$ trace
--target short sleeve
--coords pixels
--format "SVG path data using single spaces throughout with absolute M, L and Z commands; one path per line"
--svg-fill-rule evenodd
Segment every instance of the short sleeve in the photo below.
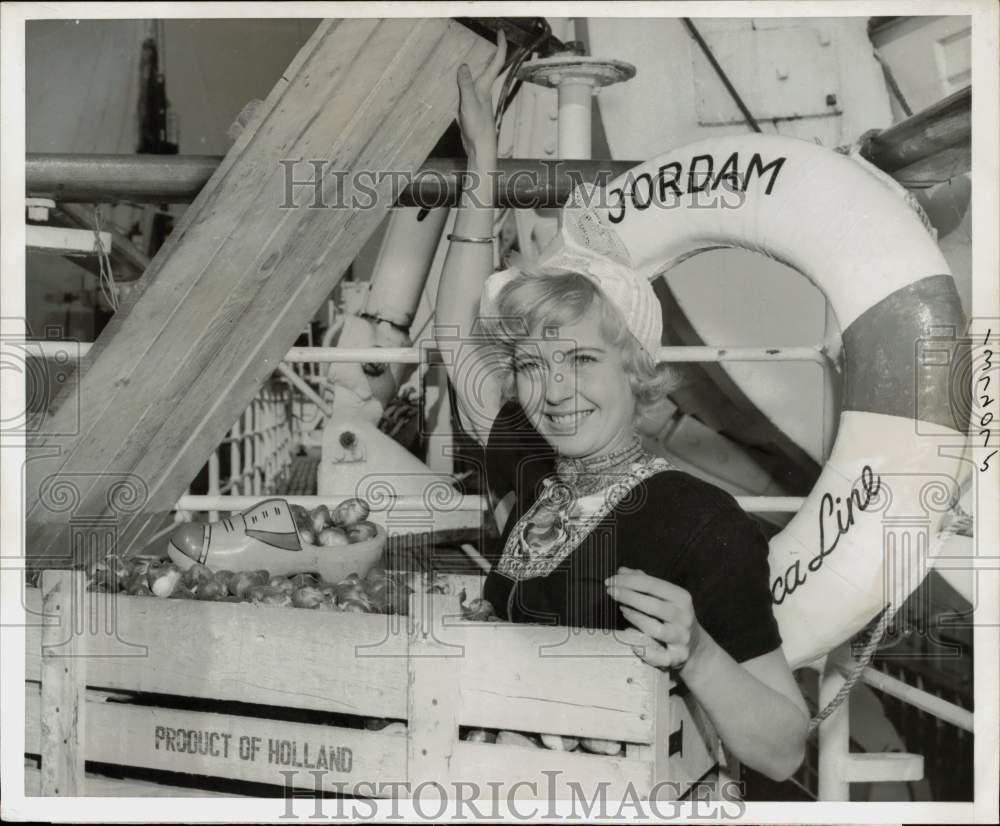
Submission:
M 781 637 L 773 613 L 769 580 L 768 547 L 766 539 L 754 523 L 741 511 L 728 509 L 713 516 L 692 539 L 679 566 L 681 584 L 689 591 L 699 624 L 726 651 L 739 663 L 772 651 L 781 645 Z
M 551 447 L 531 424 L 519 402 L 508 402 L 502 406 L 495 419 L 485 449 L 485 461 L 488 484 L 494 494 L 501 498 L 511 491 L 527 494 L 532 502 L 543 478 L 553 471 L 555 462 L 555 453 Z

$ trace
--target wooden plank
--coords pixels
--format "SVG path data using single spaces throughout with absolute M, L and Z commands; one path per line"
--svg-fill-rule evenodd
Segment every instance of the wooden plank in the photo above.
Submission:
M 112 631 L 90 634 L 83 638 L 80 653 L 88 657 L 88 684 L 104 688 L 161 693 L 402 719 L 406 717 L 406 636 L 398 631 L 400 617 L 326 612 L 245 604 L 203 602 L 117 595 L 116 622 Z M 33 680 L 38 672 L 38 650 L 33 644 L 36 632 L 28 630 L 26 676 Z M 144 656 L 122 656 L 122 641 L 147 647 Z M 28 589 L 30 610 L 34 590 Z
M 150 264 L 144 277 L 137 282 L 130 297 L 111 319 L 86 360 L 79 365 L 81 374 L 93 373 L 105 385 L 110 385 L 111 363 L 98 363 L 96 358 L 127 323 L 132 328 L 139 319 L 151 324 L 155 317 L 146 306 L 139 304 L 139 299 L 154 283 L 159 290 L 165 286 L 174 270 L 166 268 L 167 275 L 160 275 L 166 263 L 182 240 L 186 242 L 204 221 L 204 212 L 216 205 L 223 183 L 232 184 L 229 173 L 239 160 L 244 173 L 260 171 L 248 165 L 257 159 L 249 156 L 248 147 L 257 130 L 245 130 L 198 191 L 191 205 Z M 324 20 L 300 50 L 267 98 L 266 107 L 268 111 L 276 107 L 285 97 L 293 80 L 299 76 L 303 65 L 316 52 L 317 44 L 326 36 L 331 24 Z M 156 175 L 162 174 L 158 159 L 145 158 L 140 161 L 145 168 L 152 164 Z M 120 367 L 129 370 L 144 355 L 140 347 L 134 353 L 135 363 L 119 363 Z M 96 395 L 82 401 L 100 404 L 103 400 Z M 83 408 L 86 418 L 91 418 L 89 408 Z
M 305 749 L 313 756 L 334 732 L 357 766 L 348 780 L 384 783 L 456 782 L 521 784 L 516 794 L 545 797 L 554 781 L 561 796 L 584 795 L 622 793 L 629 785 L 644 796 L 656 781 L 668 781 L 657 799 L 676 796 L 714 764 L 714 733 L 691 699 L 670 693 L 671 677 L 647 667 L 605 633 L 568 634 L 570 629 L 460 621 L 454 591 L 465 585 L 465 577 L 443 577 L 452 594 L 414 594 L 434 634 L 408 641 L 404 626 L 392 629 L 386 616 L 310 612 L 294 609 L 118 596 L 114 633 L 85 635 L 79 652 L 89 658 L 89 682 L 106 687 L 409 719 L 411 739 L 385 734 L 372 751 L 371 732 L 202 712 L 180 711 L 110 702 L 106 692 L 87 692 L 87 730 L 100 733 L 86 739 L 86 759 L 161 770 L 186 771 L 257 782 L 285 782 L 279 770 L 301 771 L 306 788 L 312 781 Z M 458 724 L 608 738 L 628 742 L 626 753 L 617 758 L 457 741 Z M 219 753 L 198 755 L 166 748 L 166 730 L 214 731 L 216 753 L 226 733 L 230 744 L 242 736 L 279 743 L 260 761 Z M 38 686 L 28 683 L 26 749 L 38 748 L 41 727 Z M 27 677 L 39 673 L 41 628 L 29 629 Z M 148 647 L 143 657 L 112 656 L 124 637 Z M 40 603 L 39 589 L 28 589 L 27 608 Z M 459 657 L 417 656 L 455 652 Z
M 286 194 L 279 158 L 317 159 L 339 172 L 390 171 L 407 174 L 417 168 L 453 116 L 458 98 L 454 75 L 460 61 L 476 70 L 487 62 L 492 46 L 446 18 L 425 20 L 354 20 L 323 23 L 303 50 L 305 55 L 263 105 L 260 124 L 246 131 L 185 217 L 167 252 L 152 261 L 139 296 L 83 363 L 79 389 L 80 435 L 36 439 L 29 474 L 29 556 L 51 555 L 65 546 L 73 509 L 57 511 L 42 500 L 44 478 L 53 474 L 78 488 L 77 513 L 115 519 L 120 551 L 144 542 L 158 517 L 172 504 L 267 376 L 390 206 L 391 179 L 374 183 L 380 197 L 371 209 L 308 209 L 314 193 L 294 193 L 295 208 L 280 208 Z M 145 502 L 130 511 L 108 505 L 108 489 L 126 473 L 131 476 Z M 76 400 L 65 398 L 46 428 L 53 432 L 76 432 Z M 39 450 L 59 446 L 58 457 Z
M 246 214 L 246 202 L 240 203 L 231 198 L 221 207 L 217 207 L 213 205 L 212 209 L 215 210 L 228 221 L 233 222 L 230 224 L 224 224 L 220 227 L 217 220 L 214 228 L 217 233 L 221 230 L 221 235 L 224 238 L 231 234 L 238 225 L 241 220 L 245 221 L 250 220 Z M 250 201 L 260 204 L 259 212 L 266 218 L 269 211 L 273 213 L 275 204 L 280 203 L 280 198 L 274 197 L 280 194 L 273 191 L 268 191 L 266 187 L 256 193 L 252 190 L 240 191 L 234 194 L 238 196 L 251 196 Z M 286 107 L 287 111 L 283 110 L 278 113 L 289 115 L 288 119 L 289 127 L 292 131 L 286 136 L 286 145 L 295 140 L 297 134 L 301 129 L 301 104 L 305 102 L 301 101 L 297 110 L 294 106 Z M 259 152 L 253 153 L 248 150 L 248 154 L 253 156 L 252 160 L 261 165 L 259 170 L 252 168 L 248 171 L 254 172 L 258 172 L 262 174 L 266 171 L 270 178 L 274 178 L 278 168 L 273 158 L 266 156 L 266 153 Z M 199 257 L 196 250 L 192 250 L 190 244 L 177 252 L 175 266 L 180 263 L 195 264 Z M 201 326 L 211 326 L 211 320 L 215 317 L 208 308 L 219 302 L 215 301 L 208 301 L 201 304 L 210 314 L 199 319 L 198 318 L 192 319 L 196 324 L 199 320 L 205 323 Z M 241 180 L 237 180 L 234 186 L 239 190 L 241 185 L 250 186 L 255 176 L 251 175 Z M 360 48 L 361 45 L 365 43 L 366 38 L 362 32 L 362 36 L 352 38 L 352 42 L 356 48 Z M 342 55 L 342 59 L 349 60 L 356 55 L 352 52 L 347 52 Z M 265 236 L 271 235 L 272 231 L 264 227 Z M 225 297 L 221 294 L 212 296 L 213 299 L 219 299 Z M 232 317 L 228 319 L 230 323 L 236 320 Z M 295 117 L 295 111 L 299 111 L 299 117 Z M 207 257 L 210 262 L 213 255 L 208 255 Z M 213 236 L 214 239 L 221 236 L 218 234 Z M 191 256 L 195 256 L 194 260 L 188 260 Z M 207 263 L 202 261 L 202 269 Z M 286 209 L 285 213 L 292 212 L 292 211 Z M 168 364 L 173 365 L 173 359 Z M 305 81 L 305 85 L 308 85 L 308 81 Z M 297 144 L 295 148 L 301 148 Z M 248 158 L 247 163 L 252 162 Z M 225 251 L 221 250 L 217 255 Z M 196 284 L 196 288 L 202 286 Z M 163 276 L 164 272 L 158 275 Z M 248 164 L 244 164 L 244 172 L 246 165 Z M 237 243 L 241 239 L 236 239 Z M 307 146 L 306 149 L 312 149 Z M 343 75 L 343 71 L 339 74 Z M 187 258 L 183 253 L 186 253 Z
M 322 789 L 343 792 L 342 782 L 350 789 L 357 783 L 374 784 L 379 795 L 392 793 L 393 785 L 409 780 L 411 790 L 427 778 L 407 760 L 406 734 L 390 734 L 228 715 L 104 703 L 99 700 L 89 703 L 88 727 L 95 735 L 87 736 L 87 759 L 104 763 L 284 785 L 286 772 L 295 771 L 290 780 L 299 788 L 314 788 L 315 779 L 306 763 L 316 763 L 320 745 L 351 750 L 349 762 L 345 752 L 339 752 L 342 771 L 331 769 L 322 777 Z M 554 788 L 557 799 L 591 799 L 603 788 L 608 800 L 620 799 L 629 786 L 641 797 L 651 788 L 652 775 L 650 763 L 633 759 L 490 744 L 455 742 L 448 775 L 431 777 L 441 783 L 475 783 L 486 798 L 498 789 L 519 799 L 545 799 Z M 212 752 L 211 733 L 216 733 L 214 754 L 197 755 L 166 749 L 166 730 L 209 732 L 207 751 Z M 38 738 L 38 691 L 28 693 L 26 700 L 26 749 L 30 752 Z M 256 756 L 245 760 L 239 756 L 240 738 L 259 738 Z M 183 741 L 187 749 L 188 735 L 174 736 L 174 748 Z M 282 753 L 290 762 L 293 754 L 298 766 L 277 760 Z M 229 734 L 227 755 L 223 735 Z M 283 750 L 278 743 L 295 743 Z M 248 745 L 244 753 L 250 756 L 253 747 Z
M 670 692 L 675 688 L 675 683 L 668 674 L 658 673 L 654 678 L 651 727 L 652 731 L 651 743 L 643 745 L 629 744 L 626 748 L 626 754 L 637 759 L 648 761 L 651 766 L 653 784 L 672 781 L 672 763 L 670 757 L 671 734 L 674 730 L 673 697 Z M 657 793 L 656 798 L 661 800 L 661 795 Z M 675 793 L 673 797 L 680 796 Z
M 88 797 L 115 797 L 130 798 L 165 797 L 176 798 L 193 797 L 197 798 L 213 797 L 237 798 L 241 796 L 195 788 L 181 787 L 146 781 L 112 778 L 93 773 L 87 773 L 84 777 L 83 794 Z M 26 797 L 36 797 L 41 795 L 41 771 L 33 766 L 26 765 L 24 771 Z
M 488 797 L 492 795 L 509 799 L 546 799 L 590 801 L 602 793 L 607 801 L 622 800 L 626 794 L 636 797 L 644 795 L 651 787 L 651 766 L 648 762 L 624 757 L 610 757 L 577 752 L 561 752 L 548 749 L 466 742 L 459 742 L 456 747 L 452 768 L 451 783 L 472 783 Z
M 607 632 L 523 624 L 469 622 L 462 619 L 454 589 L 473 588 L 478 579 L 446 575 L 438 579 L 453 590 L 450 595 L 421 595 L 419 587 L 411 600 L 411 613 L 421 606 L 436 643 L 461 655 L 456 658 L 462 703 L 460 723 L 467 726 L 574 735 L 649 743 L 656 672 L 637 659 L 630 649 Z M 453 666 L 450 659 L 440 659 L 443 669 Z
M 407 716 L 406 631 L 400 617 L 315 612 L 296 609 L 117 595 L 116 626 L 121 633 L 88 636 L 86 650 L 91 656 L 89 685 L 114 689 L 147 691 L 316 709 L 401 719 Z M 445 643 L 462 646 L 459 668 L 463 700 L 462 725 L 617 739 L 637 743 L 652 742 L 656 673 L 606 633 L 572 633 L 570 629 L 501 623 L 468 623 L 460 620 L 455 595 L 437 598 L 438 610 L 453 619 L 438 632 Z M 123 640 L 149 647 L 143 657 L 108 656 L 119 651 Z M 32 628 L 28 630 L 26 675 L 33 680 L 36 671 Z M 28 589 L 28 608 L 37 599 Z
M 449 782 L 453 772 L 454 754 L 459 735 L 459 721 L 462 715 L 461 670 L 461 649 L 448 644 L 441 629 L 445 613 L 432 607 L 437 603 L 444 604 L 446 599 L 435 599 L 434 595 L 416 592 L 410 600 L 410 615 L 415 621 L 410 625 L 408 663 L 408 736 L 406 776 L 412 796 L 421 798 L 447 796 L 448 790 L 427 796 L 430 786 L 421 787 L 425 784 L 444 784 Z M 422 609 L 428 606 L 432 609 L 426 615 Z M 454 607 L 455 599 L 448 599 L 447 603 Z
M 719 746 L 718 737 L 706 714 L 700 707 L 690 693 L 683 696 L 674 695 L 669 698 L 669 712 L 671 733 L 668 742 L 668 753 L 669 767 L 665 777 L 670 780 L 672 792 L 676 789 L 678 796 L 685 794 L 695 782 L 704 777 L 718 762 L 717 758 Z
M 108 764 L 183 773 L 315 790 L 318 774 L 321 789 L 334 792 L 361 782 L 392 784 L 406 780 L 406 735 L 215 713 L 110 703 L 90 694 L 87 704 L 86 760 Z M 34 753 L 40 737 L 40 702 L 38 690 L 29 685 L 26 697 L 26 753 Z
M 41 792 L 47 796 L 77 797 L 82 793 L 84 774 L 82 739 L 86 719 L 85 710 L 86 662 L 80 644 L 81 639 L 73 621 L 78 613 L 83 611 L 84 581 L 82 573 L 66 570 L 50 570 L 42 573 L 42 605 L 44 612 L 56 620 L 44 626 L 41 632 L 41 675 L 40 700 L 46 711 L 40 722 Z
M 450 630 L 449 641 L 464 645 L 461 669 L 464 725 L 583 736 L 641 743 L 651 742 L 654 698 L 654 672 L 636 658 L 629 648 L 605 633 L 574 632 L 569 629 L 526 625 L 464 623 Z

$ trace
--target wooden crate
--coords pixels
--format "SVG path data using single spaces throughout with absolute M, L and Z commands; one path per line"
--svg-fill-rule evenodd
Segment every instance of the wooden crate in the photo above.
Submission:
M 208 790 L 213 778 L 378 797 L 404 794 L 422 783 L 475 784 L 484 797 L 512 795 L 540 799 L 604 792 L 611 800 L 633 793 L 663 800 L 678 798 L 715 768 L 718 743 L 703 713 L 668 675 L 648 667 L 610 633 L 545 626 L 466 622 L 460 619 L 458 589 L 477 596 L 479 577 L 450 577 L 450 594 L 414 594 L 410 617 L 324 612 L 266 606 L 85 593 L 79 577 L 49 573 L 41 589 L 28 589 L 26 754 L 41 755 L 42 777 L 32 774 L 27 793 L 59 793 L 97 782 L 80 779 L 82 761 L 203 776 Z M 627 746 L 618 757 L 459 740 L 460 726 L 619 740 Z M 363 717 L 406 721 L 401 733 L 365 730 Z

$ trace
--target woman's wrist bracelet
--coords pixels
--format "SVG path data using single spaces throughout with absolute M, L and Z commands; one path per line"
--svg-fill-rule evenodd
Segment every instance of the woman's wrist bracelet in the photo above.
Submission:
M 454 234 L 447 234 L 447 240 L 461 242 L 485 244 L 492 244 L 495 240 L 493 236 L 479 237 L 465 236 Z

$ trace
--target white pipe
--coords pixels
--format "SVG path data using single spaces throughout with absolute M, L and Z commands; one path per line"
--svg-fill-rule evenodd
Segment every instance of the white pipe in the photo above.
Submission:
M 658 362 L 722 362 L 743 361 L 752 362 L 783 361 L 809 361 L 821 364 L 826 364 L 826 357 L 819 348 L 807 346 L 793 347 L 730 347 L 726 348 L 706 346 L 673 346 L 659 348 Z M 437 352 L 437 348 L 428 346 L 423 349 L 417 348 L 310 348 L 292 347 L 284 358 L 284 362 L 314 361 L 335 363 L 344 362 L 419 363 L 428 354 Z
M 231 491 L 235 489 L 236 494 L 241 493 L 241 488 L 239 484 L 240 464 L 240 450 L 239 437 L 242 415 L 237 418 L 230 432 L 230 465 L 229 478 L 227 482 L 227 489 Z
M 844 776 L 842 769 L 849 754 L 849 702 L 846 698 L 828 717 L 819 724 L 818 741 L 818 799 L 824 801 L 849 801 L 849 785 Z M 828 654 L 819 685 L 819 709 L 825 709 L 846 681 L 839 667 L 840 662 L 847 659 L 847 646 L 843 645 Z
M 259 496 L 263 493 L 263 475 L 261 463 L 261 443 L 260 436 L 262 428 L 261 404 L 259 396 L 254 398 L 251 405 L 252 423 L 251 433 L 252 455 L 252 468 L 253 474 L 252 491 L 254 495 Z
M 755 496 L 734 496 L 736 501 L 742 509 L 749 512 L 796 513 L 806 501 L 806 497 Z
M 463 551 L 483 572 L 489 573 L 492 567 L 491 563 L 481 555 L 479 551 L 472 545 L 468 543 L 462 543 L 460 546 Z
M 851 753 L 844 762 L 841 772 L 844 781 L 850 783 L 902 782 L 921 780 L 924 776 L 924 756 L 908 753 L 886 752 L 884 753 Z
M 218 450 L 214 450 L 210 455 L 208 463 L 208 483 L 207 487 L 209 496 L 214 496 L 220 494 L 220 479 L 219 481 L 220 466 Z M 218 520 L 218 510 L 209 510 L 209 520 L 214 522 Z
M 273 485 L 275 474 L 275 461 L 276 455 L 275 442 L 273 430 L 274 410 L 270 394 L 266 394 L 262 399 L 262 409 L 264 425 L 262 439 L 265 492 L 270 493 L 273 489 Z
M 184 495 L 176 505 L 177 510 L 206 511 L 212 509 L 232 511 L 247 509 L 271 497 L 258 495 L 224 496 Z M 796 512 L 801 506 L 805 497 L 738 497 L 734 499 L 747 512 Z M 426 511 L 429 507 L 422 497 L 416 496 L 388 497 L 386 508 L 402 511 Z M 290 501 L 310 508 L 336 500 L 351 498 L 352 492 L 325 496 L 280 496 Z M 449 506 L 448 510 L 476 511 L 483 512 L 488 506 L 487 498 L 479 496 L 464 496 L 460 505 L 456 508 Z
M 250 424 L 250 418 L 247 410 L 244 410 L 239 419 L 240 423 L 240 443 L 239 441 L 240 455 L 239 476 L 241 493 L 247 494 L 252 492 L 249 479 L 247 477 L 247 469 L 249 461 L 249 452 L 246 440 L 246 434 Z
M 660 363 L 699 362 L 765 362 L 808 361 L 823 365 L 827 360 L 822 348 L 809 346 L 787 347 L 740 347 L 672 346 L 659 348 L 658 359 Z M 362 347 L 358 348 L 323 347 L 292 347 L 282 360 L 283 364 L 309 362 L 330 363 L 370 362 L 389 363 L 419 363 L 431 353 L 438 353 L 435 347 L 417 348 L 396 347 L 392 348 Z M 65 344 L 58 341 L 33 340 L 25 343 L 30 346 L 28 357 L 46 356 L 53 357 L 58 353 L 62 359 L 67 356 Z M 92 343 L 77 343 L 71 348 L 83 356 L 92 348 Z
M 563 159 L 591 159 L 591 125 L 593 84 L 587 80 L 577 77 L 569 77 L 558 84 L 558 158 Z
M 959 706 L 870 667 L 866 667 L 862 672 L 860 679 L 866 684 L 883 693 L 901 700 L 956 727 L 968 732 L 973 732 L 973 713 Z M 840 668 L 843 674 L 851 669 L 849 664 L 841 664 Z
M 332 415 L 331 409 L 321 397 L 289 366 L 287 362 L 278 363 L 277 370 L 307 398 L 313 402 L 327 419 Z
M 291 503 L 313 508 L 322 504 L 326 505 L 352 497 L 354 493 L 343 493 L 328 496 L 308 495 L 255 496 L 224 496 L 184 495 L 178 500 L 176 508 L 180 510 L 202 512 L 211 509 L 230 511 L 240 511 L 248 509 L 270 498 L 281 498 Z M 381 497 L 373 509 L 374 513 L 390 510 L 395 513 L 414 512 L 425 512 L 431 507 L 423 496 L 399 496 L 395 497 Z M 449 501 L 448 511 L 482 512 L 485 506 L 485 498 L 480 496 L 463 496 L 455 508 Z
M 98 254 L 98 242 L 95 236 L 95 231 L 90 229 L 76 229 L 47 226 L 25 225 L 25 243 L 28 250 L 54 254 L 62 254 L 76 256 L 92 256 Z M 99 235 L 99 243 L 105 252 L 110 252 L 112 245 L 111 233 L 101 231 Z

